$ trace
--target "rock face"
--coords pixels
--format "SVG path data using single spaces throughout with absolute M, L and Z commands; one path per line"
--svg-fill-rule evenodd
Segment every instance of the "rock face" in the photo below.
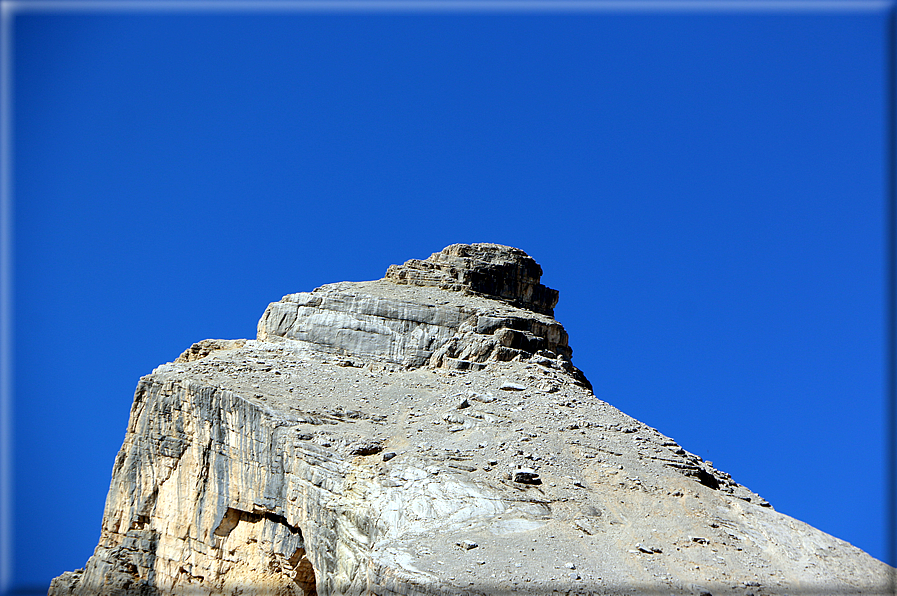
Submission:
M 518 249 L 491 244 L 460 245 L 455 244 L 423 261 L 414 260 L 389 268 L 385 279 L 373 282 L 328 284 L 309 293 L 290 294 L 267 308 L 258 325 L 258 341 L 292 340 L 312 350 L 352 354 L 365 359 L 414 367 L 426 365 L 459 369 L 482 368 L 488 361 L 506 361 L 544 351 L 568 361 L 572 353 L 563 327 L 553 319 L 552 310 L 557 302 L 558 292 L 540 284 L 541 268 L 533 259 Z
M 657 594 L 886 594 L 893 569 L 848 544 L 773 510 L 766 501 L 672 440 L 596 398 L 582 373 L 572 365 L 566 333 L 552 315 L 558 293 L 540 284 L 541 268 L 521 250 L 491 244 L 453 245 L 427 259 L 390 267 L 383 281 L 332 284 L 270 304 L 259 322 L 257 340 L 204 340 L 139 381 L 123 446 L 115 461 L 98 546 L 84 568 L 55 578 L 50 595 L 252 595 Z
M 553 309 L 558 300 L 558 292 L 539 283 L 542 273 L 541 267 L 528 255 L 519 249 L 493 244 L 482 243 L 472 245 L 458 244 L 452 245 L 422 261 L 413 258 L 402 265 L 392 265 L 387 270 L 386 279 L 401 284 L 435 287 L 446 290 L 480 294 L 495 299 L 505 300 L 518 307 L 553 316 Z

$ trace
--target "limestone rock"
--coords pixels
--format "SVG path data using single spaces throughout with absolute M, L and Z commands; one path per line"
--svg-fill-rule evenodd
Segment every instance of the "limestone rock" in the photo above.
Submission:
M 416 367 L 429 363 L 434 366 L 459 369 L 481 368 L 486 361 L 508 361 L 517 357 L 530 358 L 536 353 L 546 360 L 562 359 L 560 366 L 568 366 L 572 355 L 566 330 L 550 315 L 559 293 L 538 283 L 542 270 L 533 259 L 520 250 L 493 244 L 453 245 L 423 261 L 412 260 L 401 266 L 391 266 L 383 280 L 368 282 L 345 282 L 325 285 L 310 292 L 292 294 L 269 306 L 258 323 L 257 339 L 265 341 L 291 340 L 300 342 L 309 349 L 337 354 L 347 353 L 374 360 Z
M 535 260 L 520 249 L 494 244 L 480 243 L 471 245 L 455 244 L 450 246 L 424 260 L 411 259 L 402 265 L 391 265 L 387 271 L 386 278 L 397 283 L 435 287 L 446 290 L 470 292 L 507 301 L 522 308 L 553 316 L 553 309 L 558 300 L 558 292 L 539 283 L 543 271 Z
M 550 313 L 558 294 L 538 284 L 541 269 L 522 251 L 496 245 L 454 245 L 428 259 L 390 268 L 383 281 L 331 284 L 272 303 L 260 319 L 256 340 L 206 340 L 139 380 L 122 448 L 114 462 L 99 543 L 84 568 L 54 579 L 51 595 L 276 595 L 633 594 L 884 594 L 891 568 L 846 543 L 773 510 L 765 500 L 659 432 L 631 418 L 595 396 L 581 372 L 572 365 L 566 332 Z
M 175 363 L 182 363 L 189 362 L 203 358 L 215 351 L 235 349 L 244 346 L 246 339 L 229 340 L 207 339 L 196 343 L 182 353 L 175 361 Z

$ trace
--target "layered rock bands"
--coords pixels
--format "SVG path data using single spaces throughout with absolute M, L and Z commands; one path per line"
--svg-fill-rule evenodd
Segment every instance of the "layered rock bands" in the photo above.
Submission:
M 664 594 L 887 594 L 894 570 L 850 545 L 773 510 L 765 500 L 659 432 L 631 418 L 595 396 L 582 373 L 572 365 L 567 333 L 552 316 L 559 294 L 540 283 L 541 267 L 521 250 L 492 244 L 453 245 L 427 259 L 390 267 L 382 281 L 331 284 L 271 303 L 260 320 L 256 340 L 204 340 L 138 382 L 124 443 L 114 463 L 98 546 L 84 567 L 54 579 L 50 595 L 248 595 Z

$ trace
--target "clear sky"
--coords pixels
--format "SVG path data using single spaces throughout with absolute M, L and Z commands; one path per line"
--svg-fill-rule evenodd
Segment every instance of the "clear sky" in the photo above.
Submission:
M 454 242 L 494 242 L 523 248 L 543 266 L 543 282 L 561 292 L 556 316 L 569 332 L 574 362 L 589 377 L 597 396 L 663 432 L 769 500 L 775 508 L 885 559 L 885 27 L 887 4 L 854 3 L 857 9 L 743 10 L 724 2 L 702 9 L 571 11 L 225 11 L 28 10 L 24 1 L 12 22 L 14 301 L 14 569 L 12 585 L 46 590 L 52 576 L 83 566 L 98 541 L 104 499 L 138 378 L 203 338 L 252 338 L 267 303 L 332 281 L 379 279 L 390 264 L 427 256 Z

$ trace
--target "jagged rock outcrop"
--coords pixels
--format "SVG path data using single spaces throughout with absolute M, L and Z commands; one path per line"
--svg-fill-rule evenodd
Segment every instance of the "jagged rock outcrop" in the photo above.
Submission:
M 493 244 L 459 245 L 455 244 L 423 261 L 410 260 L 401 266 L 390 266 L 384 280 L 356 283 L 347 282 L 325 285 L 309 293 L 292 294 L 269 306 L 258 324 L 258 340 L 276 341 L 282 338 L 300 342 L 314 350 L 353 354 L 363 358 L 417 367 L 426 364 L 456 369 L 479 368 L 487 361 L 505 361 L 539 354 L 568 361 L 572 354 L 565 329 L 551 316 L 559 293 L 540 284 L 541 269 L 535 261 L 520 250 Z
M 61 575 L 51 586 L 50 595 L 184 594 L 270 595 L 393 594 L 413 595 L 486 594 L 885 594 L 892 569 L 850 545 L 773 510 L 766 501 L 661 433 L 623 414 L 593 394 L 584 376 L 571 363 L 566 331 L 551 315 L 558 293 L 539 284 L 541 268 L 521 250 L 495 245 L 453 245 L 427 259 L 391 267 L 382 281 L 331 284 L 272 303 L 261 317 L 256 340 L 204 340 L 139 381 L 123 446 L 115 461 L 99 544 L 83 569 Z
M 385 278 L 396 283 L 472 293 L 507 301 L 515 306 L 551 316 L 558 300 L 558 291 L 540 284 L 542 269 L 535 260 L 519 249 L 495 244 L 482 243 L 473 245 L 453 244 L 424 260 L 412 259 L 401 265 L 393 265 L 388 268 Z

